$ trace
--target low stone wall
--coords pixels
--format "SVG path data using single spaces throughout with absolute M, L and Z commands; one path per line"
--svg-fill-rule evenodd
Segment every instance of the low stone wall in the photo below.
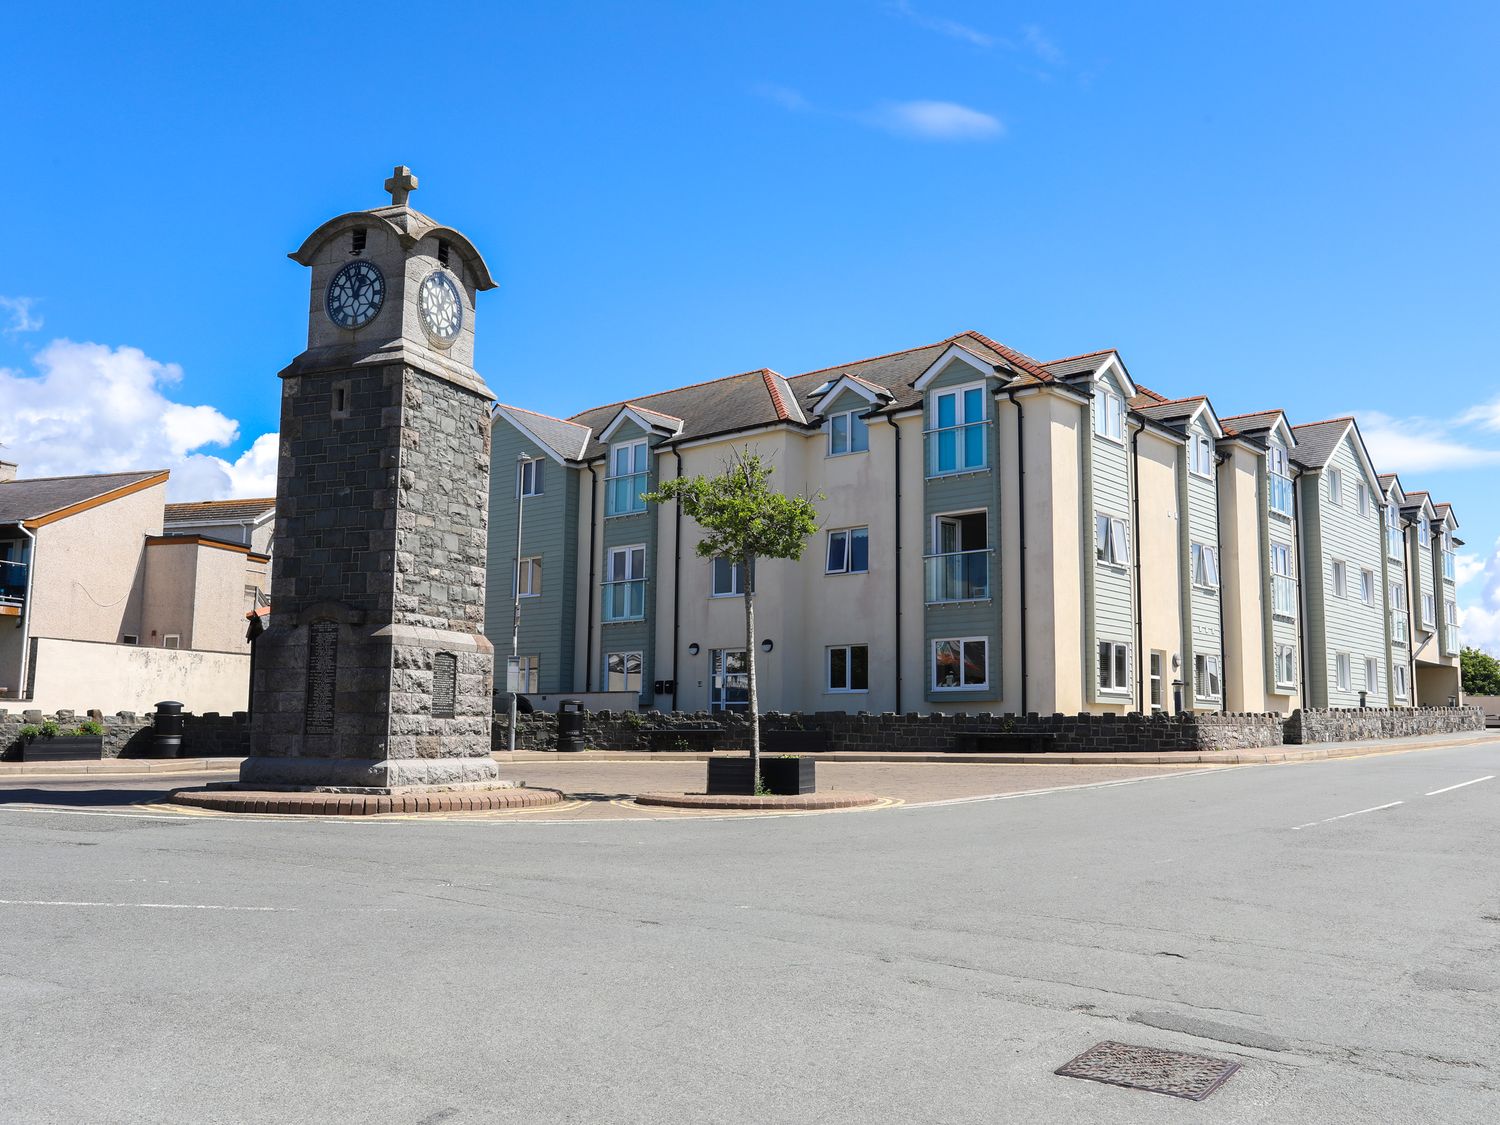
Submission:
M 871 752 L 950 753 L 967 744 L 983 750 L 1006 751 L 999 742 L 984 747 L 985 735 L 1049 735 L 1047 744 L 1036 748 L 1069 753 L 1164 753 L 1275 747 L 1283 744 L 1282 716 L 1276 713 L 1163 715 L 1064 714 L 1013 716 L 981 714 L 850 714 L 842 712 L 773 714 L 762 715 L 762 745 L 780 743 L 788 749 Z M 693 728 L 711 727 L 720 732 L 711 745 L 724 750 L 749 750 L 750 734 L 749 717 L 735 713 L 599 712 L 586 714 L 584 740 L 590 748 L 633 751 L 698 748 L 703 744 Z M 518 717 L 517 748 L 548 750 L 557 748 L 557 716 L 539 712 Z M 505 716 L 498 716 L 493 731 L 493 748 L 505 750 L 508 735 Z
M 1307 744 L 1354 741 L 1485 730 L 1484 712 L 1479 707 L 1331 709 L 1296 710 L 1285 721 L 1285 743 L 1290 744 Z
M 65 710 L 50 713 L 28 710 L 23 712 L 0 710 L 0 760 L 21 761 L 23 746 L 20 733 L 24 725 L 38 725 L 48 719 L 55 720 L 65 733 L 90 717 L 104 726 L 103 755 L 105 759 L 150 757 L 154 736 L 154 714 L 141 714 L 125 711 L 106 716 L 96 711 L 80 714 Z M 249 753 L 250 726 L 247 712 L 236 712 L 230 715 L 209 712 L 202 715 L 185 714 L 181 757 L 242 757 Z

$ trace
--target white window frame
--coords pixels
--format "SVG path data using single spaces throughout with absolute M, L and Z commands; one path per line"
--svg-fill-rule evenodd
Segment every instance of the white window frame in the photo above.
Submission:
M 1347 652 L 1337 652 L 1335 656 L 1335 679 L 1336 689 L 1345 692 L 1352 691 L 1352 665 L 1351 654 Z
M 1371 494 L 1368 484 L 1364 481 L 1360 481 L 1357 486 L 1357 508 L 1359 516 L 1369 518 L 1371 507 Z
M 1436 626 L 1436 601 L 1435 594 L 1423 592 L 1421 596 L 1421 603 L 1422 625 L 1426 628 L 1430 629 Z
M 1376 582 L 1374 571 L 1368 568 L 1361 568 L 1360 600 L 1366 605 L 1375 606 Z
M 825 544 L 825 574 L 855 574 L 868 573 L 869 565 L 869 534 L 867 525 L 829 530 Z M 852 546 L 857 534 L 862 532 L 866 543 L 864 568 L 857 570 L 853 568 L 852 555 Z M 842 542 L 843 563 L 836 568 L 833 564 L 833 552 L 836 539 Z
M 604 653 L 605 691 L 631 691 L 630 680 L 633 674 L 637 682 L 634 691 L 638 696 L 644 690 L 644 653 L 639 650 L 625 650 Z M 631 657 L 635 657 L 636 669 L 632 674 L 629 666 Z M 610 664 L 618 658 L 619 670 L 613 669 Z M 617 678 L 620 686 L 616 686 Z
M 1192 584 L 1197 588 L 1216 592 L 1220 587 L 1218 550 L 1216 546 L 1193 542 L 1191 546 L 1191 572 Z M 1203 575 L 1200 580 L 1200 569 Z
M 1272 588 L 1272 617 L 1288 621 L 1295 621 L 1297 614 L 1296 577 L 1294 571 L 1294 552 L 1289 544 L 1271 542 L 1269 551 Z M 1278 589 L 1286 589 L 1289 593 L 1289 608 L 1278 609 L 1276 603 Z M 1284 569 L 1278 569 L 1278 557 L 1284 560 Z
M 121 644 L 135 646 L 139 646 L 139 634 L 122 634 L 121 640 Z
M 519 694 L 540 694 L 539 682 L 540 658 L 537 653 L 518 656 L 518 666 L 522 684 Z
M 646 546 L 642 543 L 609 547 L 605 554 L 605 571 L 603 587 L 607 591 L 618 584 L 642 582 L 641 614 L 603 620 L 607 624 L 623 621 L 643 620 L 645 616 L 646 596 L 646 583 L 649 579 L 648 575 Z M 639 576 L 631 576 L 631 562 L 638 551 L 641 564 Z M 623 556 L 625 560 L 622 577 L 616 577 L 616 559 Z M 601 616 L 605 610 L 601 604 Z
M 868 645 L 863 644 L 829 645 L 825 651 L 825 691 L 829 694 L 867 694 L 869 690 L 869 654 Z M 834 652 L 840 652 L 844 654 L 845 685 L 835 686 L 833 674 Z M 855 686 L 854 650 L 864 650 L 864 674 L 865 682 L 863 686 Z
M 606 481 L 606 517 L 640 514 L 646 510 L 647 504 L 637 493 L 627 497 L 627 506 L 622 510 L 615 510 L 615 489 L 609 486 L 616 480 L 644 477 L 649 486 L 650 466 L 650 455 L 648 442 L 645 438 L 632 441 L 615 443 L 609 446 Z M 626 453 L 631 469 L 629 473 L 618 473 L 618 462 L 622 453 Z M 637 461 L 636 451 L 641 451 L 640 461 L 644 464 L 640 469 L 634 468 Z M 641 494 L 648 489 L 642 488 Z
M 1393 663 L 1392 673 L 1394 690 L 1394 694 L 1397 699 L 1409 699 L 1408 670 L 1404 662 Z
M 1167 706 L 1165 672 L 1166 662 L 1166 652 L 1154 649 L 1149 656 L 1148 668 L 1149 674 L 1149 700 L 1153 712 L 1166 712 Z
M 1341 470 L 1331 467 L 1327 472 L 1327 486 L 1328 502 L 1334 506 L 1343 507 L 1343 474 Z
M 710 596 L 714 598 L 724 598 L 741 597 L 744 593 L 744 563 L 723 557 L 710 560 Z M 720 589 L 720 581 L 725 565 L 729 568 L 728 576 L 729 578 L 728 589 Z
M 1213 701 L 1223 699 L 1222 657 L 1218 654 L 1196 653 L 1194 657 L 1194 689 L 1195 699 L 1199 701 Z M 1205 691 L 1205 680 L 1208 686 Z
M 862 415 L 867 412 L 867 408 L 844 411 L 829 415 L 825 421 L 825 430 L 827 434 L 826 457 L 844 456 L 869 452 L 869 438 L 868 425 Z M 842 422 L 843 449 L 835 448 L 839 437 L 839 422 Z M 863 446 L 857 448 L 855 440 L 857 434 L 863 434 Z
M 1126 520 L 1100 511 L 1095 511 L 1095 545 L 1096 561 L 1098 565 L 1122 568 L 1129 566 L 1131 549 L 1129 527 Z
M 1418 542 L 1420 547 L 1425 548 L 1430 547 L 1431 536 L 1429 522 L 1424 518 L 1418 517 L 1417 524 Z
M 989 394 L 987 385 L 981 381 L 931 391 L 930 415 L 932 424 L 928 434 L 931 449 L 928 460 L 929 476 L 936 477 L 983 471 L 989 467 L 988 436 L 981 443 L 981 456 L 978 464 L 968 464 L 965 459 L 967 444 L 964 436 L 969 425 L 986 425 L 989 420 Z M 938 468 L 938 435 L 950 431 L 955 432 L 955 466 L 950 469 Z M 955 406 L 954 415 L 955 421 L 952 426 L 943 427 L 938 424 L 942 399 L 953 396 Z M 967 391 L 980 390 L 980 417 L 970 419 L 966 413 Z
M 514 591 L 515 595 L 521 598 L 540 597 L 543 591 L 543 556 L 529 556 L 517 559 L 517 570 Z
M 1332 559 L 1332 580 L 1333 596 L 1340 598 L 1347 598 L 1347 561 L 1340 559 Z
M 1375 657 L 1365 657 L 1365 689 L 1367 694 L 1378 693 L 1380 689 L 1380 677 L 1379 660 Z
M 181 648 L 181 635 L 176 633 L 163 634 L 161 640 L 161 647 L 165 649 L 177 650 Z
M 1207 480 L 1214 479 L 1215 470 L 1214 455 L 1211 441 L 1207 436 L 1195 433 L 1189 437 L 1189 469 L 1191 474 Z
M 1456 600 L 1451 598 L 1444 598 L 1445 616 L 1445 621 L 1450 629 L 1456 629 L 1459 625 L 1457 614 Z
M 1100 695 L 1128 695 L 1133 687 L 1133 647 L 1130 643 L 1106 640 L 1099 640 L 1096 645 L 1096 660 L 1095 681 Z M 1120 658 L 1123 654 L 1124 682 L 1120 682 L 1119 673 L 1121 669 Z
M 929 681 L 933 692 L 948 692 L 979 691 L 989 689 L 989 636 L 956 636 L 936 638 L 931 642 L 929 650 Z M 972 643 L 984 644 L 984 657 L 985 679 L 983 683 L 973 684 L 941 685 L 938 681 L 938 653 L 940 645 L 956 643 L 959 647 L 959 665 L 961 678 L 965 667 L 964 654 L 965 647 Z
M 1392 502 L 1385 505 L 1384 516 L 1386 551 L 1387 557 L 1400 559 L 1402 555 L 1403 538 L 1400 532 L 1400 523 L 1399 510 L 1396 504 Z
M 1274 650 L 1274 679 L 1277 687 L 1296 689 L 1296 649 L 1294 645 L 1277 643 Z
M 1101 383 L 1094 388 L 1094 435 L 1116 443 L 1124 444 L 1124 398 L 1109 387 Z
M 1293 497 L 1293 483 L 1291 478 L 1288 452 L 1278 444 L 1272 444 L 1268 450 L 1268 472 L 1271 482 L 1267 501 L 1269 510 L 1273 513 L 1289 519 L 1293 518 L 1295 509 L 1295 501 Z M 1287 507 L 1283 509 L 1275 504 L 1275 499 L 1279 494 L 1287 498 Z M 1285 488 L 1277 488 L 1277 481 L 1285 481 Z
M 535 497 L 543 494 L 544 480 L 543 468 L 544 458 L 534 458 L 519 462 L 517 467 L 518 477 L 518 497 Z

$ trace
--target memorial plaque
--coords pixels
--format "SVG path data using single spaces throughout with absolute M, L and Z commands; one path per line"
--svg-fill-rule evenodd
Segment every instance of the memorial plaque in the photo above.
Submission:
M 455 714 L 457 683 L 457 659 L 455 654 L 439 652 L 433 656 L 433 683 L 431 713 L 433 718 L 453 718 Z
M 305 718 L 305 731 L 309 734 L 332 734 L 334 729 L 337 670 L 338 624 L 328 621 L 318 621 L 309 626 L 309 644 L 307 670 L 307 688 Z

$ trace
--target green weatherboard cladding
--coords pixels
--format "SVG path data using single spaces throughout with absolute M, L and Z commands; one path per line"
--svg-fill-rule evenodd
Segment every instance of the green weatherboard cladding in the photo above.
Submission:
M 602 523 L 603 550 L 598 582 L 607 580 L 610 549 L 619 547 L 645 546 L 645 612 L 642 620 L 603 622 L 598 625 L 600 640 L 595 656 L 596 666 L 592 671 L 594 690 L 605 690 L 605 662 L 609 653 L 640 652 L 642 657 L 641 697 L 644 702 L 653 699 L 654 646 L 657 588 L 656 575 L 660 573 L 657 538 L 658 513 L 648 505 L 642 512 L 617 515 L 605 515 L 609 485 L 603 479 L 608 473 L 608 460 L 601 471 L 599 513 Z M 610 436 L 610 448 L 645 438 L 652 447 L 659 441 L 627 419 Z M 643 492 L 657 487 L 659 476 L 658 456 L 652 448 L 647 457 L 647 478 Z M 601 617 L 602 596 L 596 592 L 596 621 Z
M 1097 395 L 1090 405 L 1090 423 L 1084 435 L 1087 453 L 1086 494 L 1092 502 L 1084 505 L 1084 568 L 1089 577 L 1089 608 L 1085 615 L 1088 644 L 1083 656 L 1085 680 L 1091 698 L 1100 703 L 1134 704 L 1139 658 L 1135 652 L 1134 561 L 1138 547 L 1133 531 L 1129 533 L 1129 562 L 1121 566 L 1096 561 L 1096 516 L 1106 516 L 1127 521 L 1127 527 L 1133 527 L 1129 450 L 1130 430 L 1126 424 L 1121 442 L 1097 433 L 1099 402 Z M 1097 661 L 1098 644 L 1105 641 L 1127 645 L 1131 653 L 1129 690 L 1124 692 L 1100 691 Z M 1098 384 L 1124 399 L 1127 390 L 1112 371 L 1100 377 Z

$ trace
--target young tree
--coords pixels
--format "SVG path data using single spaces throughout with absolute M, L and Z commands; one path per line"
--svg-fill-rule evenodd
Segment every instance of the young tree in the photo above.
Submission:
M 1500 695 L 1500 660 L 1478 648 L 1464 647 L 1461 651 L 1462 688 L 1465 694 L 1480 695 Z
M 708 559 L 724 558 L 742 565 L 746 629 L 746 657 L 752 737 L 751 776 L 759 785 L 760 745 L 755 626 L 756 564 L 760 558 L 799 560 L 811 535 L 817 530 L 817 512 L 812 500 L 825 497 L 788 496 L 772 489 L 768 482 L 773 470 L 763 459 L 747 448 L 733 453 L 722 474 L 708 479 L 702 475 L 663 482 L 656 492 L 645 494 L 646 501 L 659 504 L 674 501 L 705 533 L 695 549 L 698 556 Z

